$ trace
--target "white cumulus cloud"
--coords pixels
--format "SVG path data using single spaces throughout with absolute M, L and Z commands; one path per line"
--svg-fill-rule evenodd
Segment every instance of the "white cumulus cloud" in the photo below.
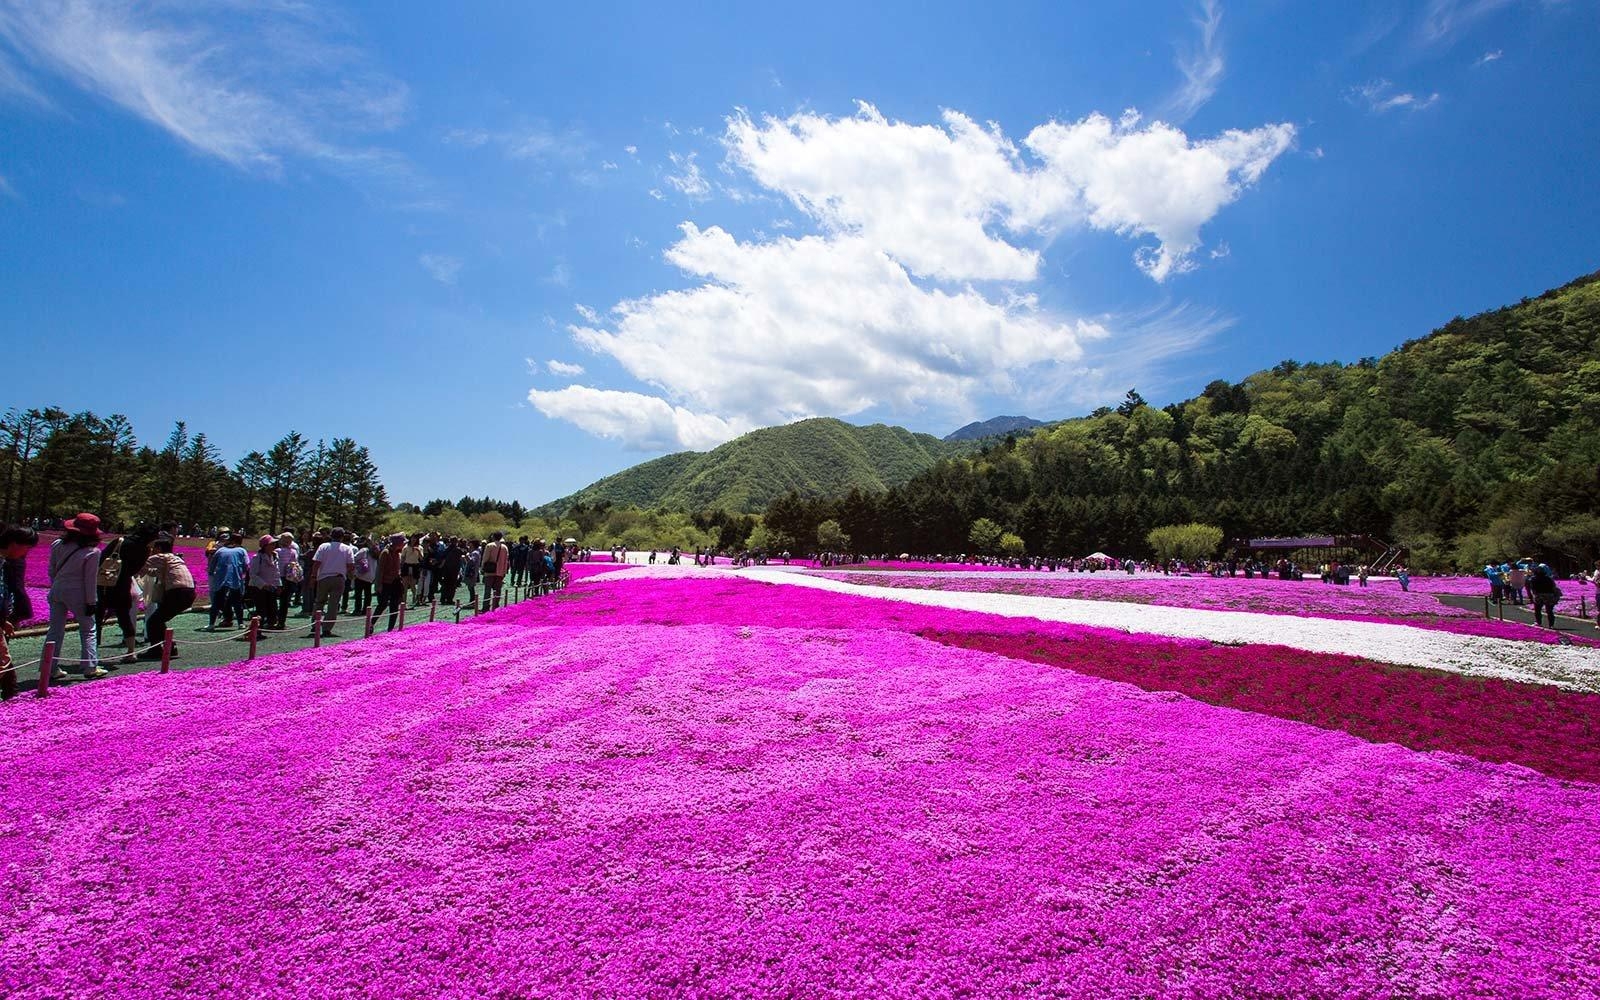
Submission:
M 582 365 L 556 360 L 549 360 L 546 364 L 546 369 L 550 374 L 567 377 L 573 377 L 584 374 L 585 369 Z
M 656 397 L 643 394 L 573 385 L 559 390 L 531 390 L 528 397 L 531 404 L 546 416 L 565 420 L 596 436 L 621 441 L 630 448 L 646 451 L 663 451 L 683 449 L 705 450 L 752 430 L 754 426 L 737 420 L 728 420 L 704 413 L 695 413 Z
M 876 407 L 967 416 L 984 396 L 1031 397 L 1043 386 L 1070 393 L 1074 382 L 1097 383 L 1107 374 L 1095 355 L 1143 362 L 1137 329 L 1108 352 L 1109 322 L 1052 313 L 1030 291 L 1049 241 L 1077 227 L 1105 230 L 1153 242 L 1136 253 L 1137 266 L 1158 282 L 1194 266 L 1204 224 L 1245 191 L 1294 142 L 1294 126 L 1280 124 L 1193 140 L 1168 123 L 1142 123 L 1136 114 L 1045 123 L 1014 144 L 1000 129 L 947 110 L 940 126 L 893 122 L 863 103 L 856 115 L 837 119 L 806 112 L 780 119 L 733 115 L 723 136 L 730 166 L 809 216 L 820 232 L 739 239 L 723 228 L 686 222 L 663 258 L 689 279 L 688 287 L 625 300 L 603 312 L 584 309 L 569 331 L 577 346 L 614 361 L 657 395 L 576 386 L 530 397 L 541 412 L 640 448 L 705 447 L 749 429 L 817 415 L 851 416 Z
M 1161 246 L 1140 254 L 1141 268 L 1159 281 L 1187 267 L 1202 225 L 1235 199 L 1293 144 L 1296 129 L 1287 122 L 1192 142 L 1179 128 L 1159 122 L 1144 124 L 1131 112 L 1114 123 L 1098 113 L 1072 123 L 1049 122 L 1034 129 L 1023 142 L 1031 161 L 996 126 L 982 127 L 957 111 L 944 112 L 944 127 L 891 122 L 865 103 L 854 117 L 833 119 L 810 113 L 755 122 L 740 114 L 730 121 L 725 139 L 733 161 L 833 231 L 861 234 L 921 276 L 945 279 L 1028 281 L 1037 275 L 1039 251 L 1001 237 L 1001 227 L 1018 237 L 1049 235 L 1078 224 L 1161 240 Z

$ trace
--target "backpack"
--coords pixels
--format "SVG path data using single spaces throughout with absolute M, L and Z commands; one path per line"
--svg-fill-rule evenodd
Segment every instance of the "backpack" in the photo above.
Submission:
M 116 585 L 121 573 L 122 563 L 119 550 L 106 553 L 101 560 L 97 577 L 97 585 L 102 588 L 110 588 Z

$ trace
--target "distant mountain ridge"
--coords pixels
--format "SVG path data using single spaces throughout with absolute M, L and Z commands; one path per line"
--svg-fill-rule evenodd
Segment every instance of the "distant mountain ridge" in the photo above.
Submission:
M 970 423 L 944 437 L 945 442 L 971 441 L 1025 431 L 1044 426 L 1046 422 L 1023 416 L 997 416 L 987 420 Z
M 733 512 L 763 511 L 773 498 L 794 492 L 809 498 L 845 495 L 852 489 L 875 492 L 902 485 L 940 461 L 972 450 L 970 441 L 948 441 L 882 423 L 858 427 L 833 418 L 815 418 L 753 431 L 707 452 L 678 452 L 650 460 L 597 481 L 577 492 L 539 507 L 537 513 L 557 513 L 581 502 L 688 510 L 721 509 Z

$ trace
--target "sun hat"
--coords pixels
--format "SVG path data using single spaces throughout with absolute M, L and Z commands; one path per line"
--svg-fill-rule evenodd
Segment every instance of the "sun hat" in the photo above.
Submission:
M 294 542 L 294 536 L 292 532 L 285 531 L 276 537 L 279 542 L 290 543 Z
M 86 535 L 98 539 L 100 531 L 100 519 L 92 513 L 80 512 L 73 518 L 63 523 L 63 531 Z
M 401 532 L 392 533 L 388 538 L 389 544 L 402 543 L 406 541 L 406 535 Z
M 258 547 L 267 547 L 276 543 L 276 539 L 271 534 L 263 534 L 258 541 Z

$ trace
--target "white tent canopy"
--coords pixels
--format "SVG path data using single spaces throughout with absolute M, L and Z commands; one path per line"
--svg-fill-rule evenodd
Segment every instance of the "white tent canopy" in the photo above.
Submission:
M 1114 558 L 1102 552 L 1096 551 L 1085 558 L 1093 560 L 1111 561 Z

